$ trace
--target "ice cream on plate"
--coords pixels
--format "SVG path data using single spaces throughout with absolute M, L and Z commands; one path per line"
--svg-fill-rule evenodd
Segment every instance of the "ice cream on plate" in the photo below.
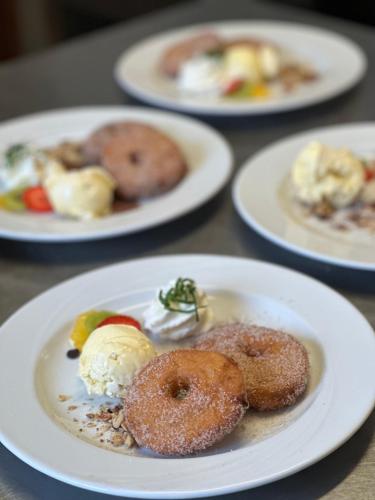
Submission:
M 360 159 L 347 149 L 343 148 L 332 148 L 317 142 L 312 142 L 301 151 L 293 166 L 291 177 L 296 197 L 301 201 L 309 205 L 317 204 L 323 201 L 329 202 L 335 208 L 342 208 L 351 204 L 358 196 L 365 183 L 365 173 L 363 165 Z
M 247 45 L 243 45 L 239 44 L 232 47 L 227 50 L 224 57 L 224 70 L 228 79 L 238 78 L 247 80 L 253 83 L 259 83 L 266 79 L 272 79 L 276 77 L 280 69 L 280 56 L 276 48 L 268 44 L 261 45 L 258 47 L 251 47 Z
M 92 166 L 81 170 L 62 172 L 53 172 L 45 178 L 44 186 L 55 212 L 59 214 L 81 219 L 91 219 L 108 214 L 111 210 L 114 194 L 116 184 L 112 177 L 100 167 Z
M 211 312 L 208 306 L 207 297 L 204 291 L 197 288 L 193 280 L 186 278 L 178 278 L 159 290 L 150 305 L 145 311 L 143 316 L 145 329 L 156 337 L 162 340 L 179 340 L 193 335 L 206 329 L 210 321 L 211 316 Z
M 375 162 L 373 153 L 361 146 L 363 153 L 352 151 L 344 147 L 329 146 L 316 141 L 308 144 L 298 155 L 291 169 L 287 184 L 288 196 L 292 202 L 290 206 L 294 215 L 301 219 L 304 224 L 313 224 L 314 230 L 323 231 L 328 230 L 337 236 L 340 231 L 340 238 L 346 238 L 351 241 L 355 233 L 355 241 L 361 241 L 372 244 L 368 237 L 373 238 L 375 230 Z
M 85 343 L 80 357 L 79 368 L 79 374 L 85 385 L 89 395 L 116 397 L 123 397 L 135 374 L 151 359 L 156 355 L 156 351 L 148 338 L 139 330 L 132 326 L 117 324 L 110 324 L 100 327 L 93 331 Z

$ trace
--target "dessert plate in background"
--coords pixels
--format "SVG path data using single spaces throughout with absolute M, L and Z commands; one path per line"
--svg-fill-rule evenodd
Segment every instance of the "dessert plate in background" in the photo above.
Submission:
M 187 175 L 177 186 L 166 193 L 155 197 L 146 202 L 140 202 L 139 206 L 131 210 L 88 221 L 81 221 L 60 217 L 55 214 L 34 214 L 27 212 L 20 214 L 0 210 L 0 236 L 12 239 L 45 242 L 63 242 L 99 239 L 132 233 L 158 225 L 179 217 L 196 208 L 215 195 L 228 180 L 232 166 L 232 153 L 224 138 L 211 128 L 197 121 L 169 113 L 133 107 L 116 106 L 112 107 L 104 107 L 76 108 L 44 112 L 0 123 L 0 151 L 15 143 L 30 142 L 39 147 L 52 146 L 63 140 L 81 140 L 98 127 L 111 122 L 125 120 L 136 121 L 154 126 L 164 132 L 178 144 L 186 158 L 189 170 Z
M 245 222 L 267 239 L 287 249 L 308 257 L 332 264 L 364 270 L 375 270 L 375 232 L 356 232 L 331 229 L 317 222 L 313 224 L 299 216 L 285 186 L 287 177 L 298 154 L 310 142 L 315 140 L 332 147 L 345 147 L 362 156 L 375 158 L 374 138 L 375 134 L 375 124 L 365 123 L 329 127 L 307 131 L 282 140 L 265 148 L 247 161 L 238 173 L 234 182 L 232 191 L 234 204 L 238 212 Z
M 270 21 L 232 21 L 197 25 L 158 34 L 136 44 L 125 51 L 119 58 L 115 66 L 114 75 L 117 82 L 125 91 L 139 99 L 154 105 L 180 111 L 199 114 L 236 115 L 243 115 L 286 111 L 311 105 L 333 97 L 351 88 L 364 76 L 367 64 L 363 51 L 352 41 L 336 33 L 307 25 Z M 178 42 L 200 33 L 209 31 L 228 37 L 254 37 L 270 41 L 289 51 L 308 63 L 322 75 L 314 83 L 307 85 L 287 95 L 257 102 L 243 99 L 230 99 L 199 97 L 195 96 L 189 97 L 183 96 L 173 81 L 162 75 L 159 69 L 160 59 L 165 49 Z
M 0 328 L 0 398 L 5 401 L 0 422 L 0 440 L 14 454 L 34 468 L 59 480 L 84 488 L 109 494 L 143 498 L 189 498 L 219 495 L 254 487 L 282 478 L 309 466 L 337 448 L 357 430 L 372 410 L 375 400 L 374 376 L 375 340 L 372 328 L 359 312 L 344 298 L 326 286 L 308 277 L 281 267 L 246 259 L 205 255 L 182 255 L 142 259 L 122 263 L 85 274 L 54 287 L 22 307 Z M 311 375 L 307 393 L 295 406 L 284 411 L 263 415 L 255 414 L 250 434 L 240 435 L 241 439 L 233 439 L 231 434 L 218 446 L 198 455 L 181 458 L 163 458 L 138 450 L 131 454 L 116 452 L 83 438 L 82 433 L 72 431 L 64 403 L 58 400 L 59 393 L 76 394 L 80 384 L 77 375 L 77 361 L 66 357 L 69 333 L 75 316 L 85 310 L 95 308 L 108 308 L 138 317 L 154 297 L 156 289 L 177 276 L 190 276 L 206 293 L 214 312 L 285 330 L 298 337 L 308 349 Z M 15 359 L 19 369 L 13 370 Z

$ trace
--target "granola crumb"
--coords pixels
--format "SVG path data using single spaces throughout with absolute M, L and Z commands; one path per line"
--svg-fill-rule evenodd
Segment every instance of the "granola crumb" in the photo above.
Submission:
M 101 405 L 97 411 L 92 411 L 86 414 L 86 421 L 85 419 L 81 421 L 82 427 L 78 430 L 82 433 L 84 429 L 90 429 L 94 430 L 96 439 L 101 443 L 105 442 L 115 447 L 119 447 L 123 446 L 127 448 L 133 447 L 136 443 L 126 427 L 124 419 L 124 415 L 123 408 L 119 405 L 109 407 L 108 405 Z
M 334 207 L 326 200 L 322 200 L 322 201 L 316 204 L 312 207 L 313 214 L 319 218 L 322 219 L 329 219 L 332 215 L 334 212 Z
M 58 399 L 60 402 L 64 402 L 72 398 L 70 397 L 72 396 L 69 396 L 64 394 L 60 394 L 58 395 Z
M 135 441 L 133 437 L 128 433 L 125 435 L 124 444 L 125 446 L 129 448 L 133 447 L 133 446 L 135 443 Z
M 116 447 L 118 447 L 124 445 L 125 441 L 123 435 L 118 433 L 115 433 L 111 438 L 111 444 Z
M 78 407 L 75 405 L 71 405 L 67 407 L 68 411 L 73 411 L 77 409 Z
M 124 414 L 122 410 L 121 410 L 116 414 L 118 415 L 114 415 L 112 419 L 112 425 L 114 429 L 119 429 L 124 419 Z

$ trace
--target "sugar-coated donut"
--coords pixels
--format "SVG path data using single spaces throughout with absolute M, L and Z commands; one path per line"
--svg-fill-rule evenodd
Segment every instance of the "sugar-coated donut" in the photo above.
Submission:
M 139 125 L 132 122 L 124 121 L 122 122 L 117 122 L 109 123 L 100 127 L 90 134 L 88 138 L 82 143 L 82 152 L 84 156 L 86 164 L 97 164 L 101 165 L 103 150 L 106 144 L 112 139 L 118 135 L 125 135 L 134 124 Z
M 245 383 L 241 371 L 233 360 L 219 353 L 194 350 L 177 350 L 160 355 L 149 362 L 135 378 L 126 395 L 124 402 L 124 410 L 126 425 L 139 446 L 148 448 L 163 455 L 187 455 L 207 448 L 220 440 L 233 430 L 244 414 L 247 406 Z
M 205 52 L 219 49 L 222 45 L 222 41 L 219 36 L 213 33 L 205 32 L 194 36 L 177 43 L 168 48 L 163 55 L 160 63 L 161 71 L 170 77 L 176 77 L 182 66 L 185 62 L 193 57 Z
M 294 404 L 298 398 L 306 389 L 309 371 L 309 365 L 308 356 L 305 348 L 297 339 L 286 333 L 254 325 L 247 325 L 239 323 L 216 326 L 201 337 L 194 347 L 198 349 L 209 351 L 216 351 L 226 354 L 234 360 L 242 370 L 244 375 L 249 403 L 250 407 L 259 410 L 274 410 Z
M 169 190 L 181 181 L 187 172 L 187 165 L 182 152 L 177 144 L 163 133 L 150 126 L 137 123 L 129 123 L 122 133 L 117 133 L 104 143 L 102 151 L 102 165 L 107 169 L 117 182 L 119 193 L 126 199 L 135 199 L 149 197 L 160 194 Z

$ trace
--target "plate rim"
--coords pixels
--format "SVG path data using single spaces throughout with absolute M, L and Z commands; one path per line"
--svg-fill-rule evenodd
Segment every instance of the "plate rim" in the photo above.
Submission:
M 295 110 L 307 108 L 327 101 L 348 91 L 359 83 L 365 76 L 369 66 L 367 55 L 360 45 L 349 37 L 337 31 L 321 27 L 317 25 L 301 22 L 282 21 L 275 19 L 260 19 L 248 20 L 230 19 L 225 21 L 208 21 L 204 23 L 196 23 L 185 25 L 179 28 L 169 29 L 147 36 L 126 48 L 118 55 L 113 68 L 113 78 L 120 89 L 139 100 L 146 103 L 172 111 L 204 116 L 256 116 L 283 113 Z M 211 27 L 215 29 L 227 25 L 243 24 L 245 23 L 254 26 L 262 24 L 275 25 L 279 27 L 305 28 L 320 34 L 333 38 L 344 46 L 355 52 L 360 67 L 357 74 L 353 74 L 351 79 L 328 92 L 323 95 L 312 96 L 304 99 L 305 103 L 278 101 L 276 105 L 259 108 L 255 107 L 251 108 L 251 104 L 233 109 L 223 109 L 214 104 L 201 109 L 199 104 L 178 102 L 171 98 L 155 95 L 138 89 L 136 85 L 123 78 L 121 74 L 122 69 L 130 52 L 137 49 L 142 45 L 151 42 L 156 38 L 160 38 L 163 35 L 171 35 L 186 31 Z
M 341 130 L 354 128 L 373 127 L 375 133 L 375 120 L 373 121 L 366 121 L 352 122 L 341 124 L 316 127 L 285 136 L 264 146 L 248 157 L 237 171 L 231 187 L 233 204 L 242 221 L 268 241 L 287 250 L 303 257 L 306 257 L 314 261 L 318 261 L 340 267 L 363 271 L 375 271 L 375 261 L 371 263 L 362 262 L 328 255 L 314 250 L 310 250 L 295 243 L 289 242 L 285 239 L 277 235 L 257 221 L 254 216 L 247 211 L 242 201 L 240 190 L 243 178 L 254 163 L 269 149 L 279 147 L 290 142 L 311 134 L 323 133 L 341 129 Z
M 16 117 L 0 122 L 0 135 L 2 127 L 16 126 L 29 119 L 40 119 L 67 114 L 73 113 L 118 112 L 143 113 L 161 117 L 165 116 L 175 119 L 181 123 L 186 123 L 204 130 L 222 146 L 225 151 L 225 171 L 220 182 L 216 182 L 213 190 L 211 186 L 208 194 L 198 200 L 191 198 L 190 205 L 179 209 L 171 210 L 169 214 L 156 217 L 128 230 L 125 222 L 122 228 L 114 228 L 109 227 L 92 233 L 78 234 L 61 234 L 57 233 L 41 234 L 35 234 L 25 231 L 18 233 L 11 230 L 0 228 L 0 238 L 16 241 L 24 241 L 42 243 L 64 243 L 88 241 L 93 241 L 134 234 L 174 221 L 197 209 L 212 199 L 229 183 L 234 167 L 234 152 L 229 142 L 221 132 L 194 117 L 184 116 L 170 110 L 154 109 L 139 105 L 135 106 L 118 104 L 120 105 L 100 105 L 76 106 L 53 108 Z
M 33 468 L 63 482 L 88 490 L 120 496 L 125 494 L 138 498 L 198 498 L 204 496 L 211 496 L 236 492 L 256 487 L 276 481 L 302 470 L 319 461 L 334 451 L 347 441 L 363 425 L 375 406 L 375 395 L 372 402 L 368 402 L 366 411 L 357 420 L 354 426 L 333 445 L 304 461 L 275 473 L 271 473 L 267 476 L 257 481 L 244 481 L 232 483 L 228 486 L 209 488 L 190 492 L 186 490 L 158 490 L 146 491 L 126 489 L 120 486 L 110 487 L 91 480 L 83 481 L 64 473 L 60 473 L 47 465 L 40 459 L 35 459 L 18 447 L 12 445 L 12 439 L 8 440 L 6 434 L 0 427 L 0 439 L 4 446 L 16 456 Z M 51 287 L 23 305 L 12 314 L 0 328 L 0 336 L 4 327 L 20 314 L 53 292 L 69 284 L 86 279 L 91 275 L 98 273 L 104 274 L 111 270 L 136 263 L 141 264 L 147 261 L 153 261 L 154 265 L 161 261 L 167 262 L 170 258 L 180 260 L 187 258 L 202 259 L 216 259 L 230 261 L 239 264 L 248 264 L 275 270 L 288 275 L 294 275 L 297 279 L 311 283 L 315 287 L 322 288 L 343 305 L 353 314 L 362 321 L 369 333 L 373 331 L 372 327 L 365 316 L 347 299 L 332 288 L 316 279 L 294 270 L 275 264 L 237 256 L 213 254 L 176 254 L 160 256 L 154 256 L 128 260 L 97 268 L 80 274 Z

